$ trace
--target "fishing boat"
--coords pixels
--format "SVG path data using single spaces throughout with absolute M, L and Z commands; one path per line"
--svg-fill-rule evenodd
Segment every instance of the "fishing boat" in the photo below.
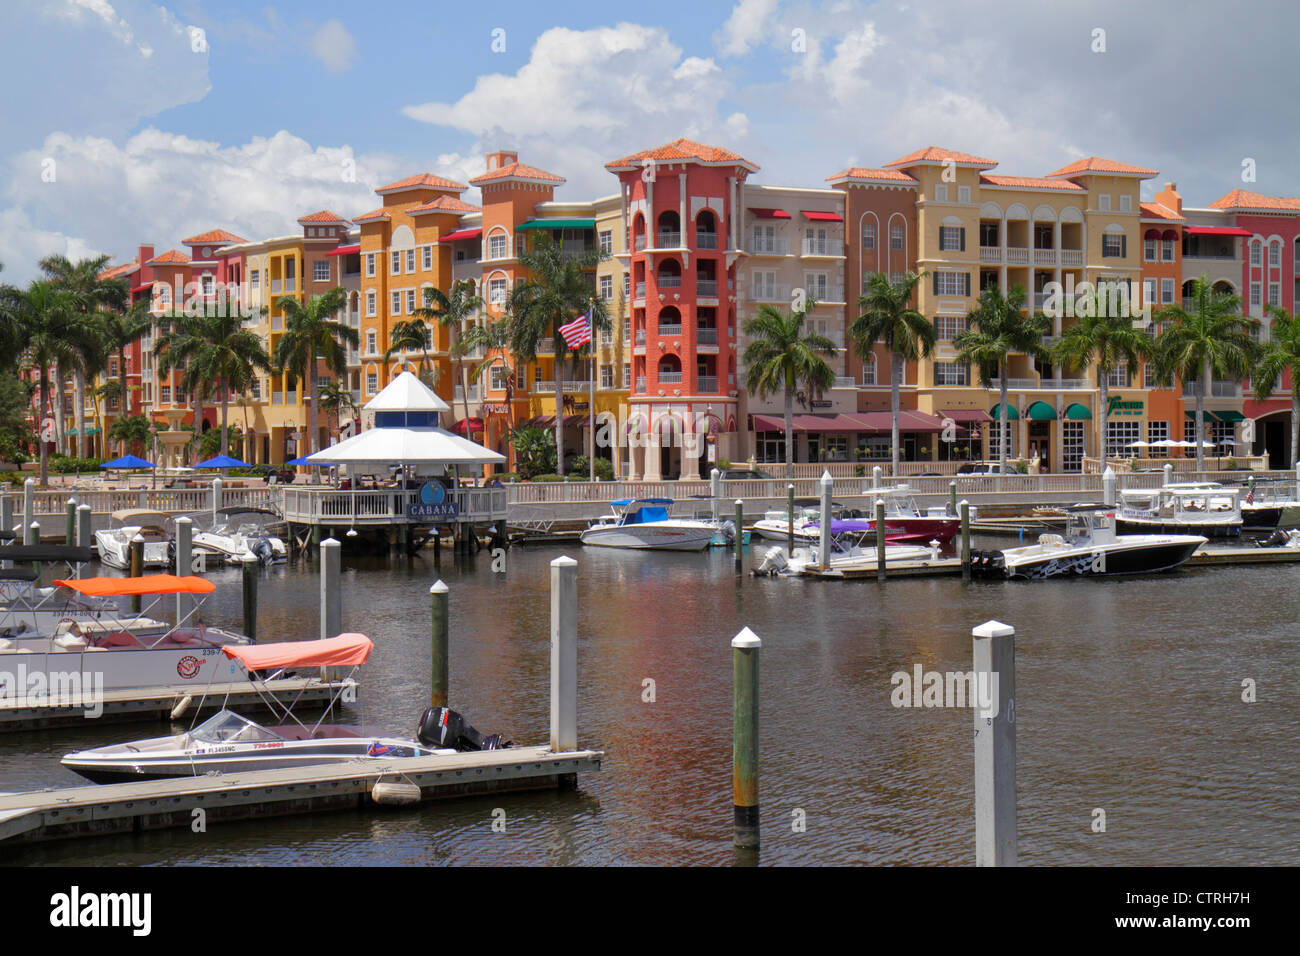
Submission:
M 100 561 L 109 566 L 121 569 L 130 569 L 130 543 L 138 533 L 144 540 L 143 565 L 145 569 L 169 567 L 171 562 L 172 535 L 170 529 L 172 518 L 167 514 L 150 509 L 124 509 L 112 512 L 110 527 L 95 532 L 95 542 Z
M 1187 533 L 1215 537 L 1239 536 L 1242 526 L 1242 515 L 1239 497 L 1242 489 L 1226 487 L 1214 482 L 1189 482 L 1170 484 L 1151 489 L 1128 489 L 1120 492 L 1117 531 L 1122 534 L 1172 534 Z
M 669 510 L 676 502 L 667 498 L 620 499 L 611 503 L 612 513 L 591 524 L 579 537 L 584 545 L 634 549 L 701 551 L 708 547 L 716 534 L 721 530 L 721 523 L 708 519 L 671 518 Z
M 192 536 L 192 547 L 196 551 L 205 553 L 226 564 L 239 564 L 248 555 L 255 557 L 262 565 L 287 562 L 288 552 L 283 540 L 269 531 L 273 526 L 283 523 L 283 517 L 273 510 L 247 506 L 234 506 L 219 509 L 210 528 Z
M 266 682 L 297 668 L 352 667 L 349 678 L 368 658 L 374 645 L 367 636 L 351 633 L 324 640 L 294 641 L 252 646 L 223 646 L 223 660 L 248 672 L 265 703 L 277 714 L 278 723 L 267 727 L 222 706 L 218 713 L 183 733 L 105 746 L 64 755 L 62 765 L 95 782 L 170 778 L 327 764 L 447 755 L 470 750 L 492 750 L 510 746 L 499 734 L 481 735 L 455 712 L 442 707 L 426 709 L 415 740 L 395 736 L 368 725 L 323 724 L 349 681 L 342 681 L 319 721 L 308 727 L 293 714 L 292 705 L 278 705 L 275 696 L 263 693 Z
M 923 509 L 918 505 L 907 483 L 894 486 L 864 489 L 864 494 L 870 499 L 880 498 L 885 504 L 885 520 L 888 527 L 918 536 L 917 540 L 938 540 L 942 545 L 950 542 L 960 529 L 960 519 L 941 506 Z M 971 508 L 973 521 L 976 509 Z
M 1159 534 L 1118 534 L 1115 508 L 1081 504 L 1067 510 L 1065 534 L 1046 533 L 1040 535 L 1036 544 L 1004 550 L 971 550 L 971 574 L 978 577 L 1024 579 L 1029 580 L 1065 576 L 1131 575 L 1171 570 L 1185 563 L 1208 539 L 1201 535 Z

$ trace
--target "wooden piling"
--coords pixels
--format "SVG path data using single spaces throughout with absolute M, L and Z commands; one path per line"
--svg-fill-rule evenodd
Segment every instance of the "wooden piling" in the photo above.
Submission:
M 241 560 L 241 569 L 243 628 L 244 634 L 255 640 L 257 635 L 258 585 L 259 561 L 250 554 L 244 556 Z
M 956 516 L 957 512 L 957 482 L 954 480 L 949 482 L 949 499 L 947 511 L 949 515 Z
M 1015 682 L 1014 628 L 994 620 L 972 629 L 974 674 L 976 678 L 974 711 L 976 866 L 1013 866 L 1017 864 Z
M 432 609 L 431 662 L 431 685 L 430 705 L 437 707 L 445 707 L 449 705 L 449 588 L 442 580 L 438 580 L 430 589 Z
M 733 663 L 733 805 L 734 847 L 756 849 L 760 842 L 759 776 L 759 656 L 761 641 L 747 626 L 731 640 Z
M 964 499 L 959 503 L 960 525 L 961 562 L 963 582 L 969 582 L 971 578 L 970 514 L 970 506 L 968 501 Z
M 129 577 L 138 578 L 143 576 L 144 552 L 145 540 L 139 532 L 132 538 L 129 545 Z M 141 596 L 135 595 L 130 598 L 131 612 L 138 614 L 141 610 Z

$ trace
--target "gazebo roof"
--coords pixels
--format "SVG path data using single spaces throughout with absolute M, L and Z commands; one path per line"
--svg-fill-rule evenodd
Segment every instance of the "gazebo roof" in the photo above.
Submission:
M 439 412 L 450 411 L 450 406 L 412 372 L 405 370 L 400 374 L 375 397 L 364 406 L 367 411 L 393 411 L 397 412 L 410 411 Z
M 310 463 L 314 465 L 369 464 L 488 464 L 506 462 L 505 457 L 485 447 L 440 428 L 426 427 L 375 427 L 310 456 Z

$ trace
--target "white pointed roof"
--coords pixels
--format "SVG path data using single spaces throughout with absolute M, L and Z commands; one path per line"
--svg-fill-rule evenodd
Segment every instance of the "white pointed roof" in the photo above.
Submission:
M 504 463 L 505 457 L 483 446 L 442 429 L 429 427 L 380 427 L 370 429 L 311 455 L 309 459 L 311 464 L 328 466 L 344 464 L 447 464 L 456 465 Z
M 412 372 L 405 370 L 400 374 L 373 399 L 364 406 L 367 411 L 429 411 L 442 412 L 450 410 L 450 406 Z

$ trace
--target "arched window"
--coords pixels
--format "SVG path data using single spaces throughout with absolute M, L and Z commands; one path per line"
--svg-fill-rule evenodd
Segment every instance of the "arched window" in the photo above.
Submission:
M 658 380 L 661 385 L 668 384 L 682 384 L 682 372 L 680 360 L 675 355 L 666 355 L 659 361 L 657 373 Z
M 671 336 L 682 335 L 682 319 L 680 311 L 675 306 L 667 306 L 660 310 L 657 321 L 659 336 Z
M 662 289 L 671 288 L 681 288 L 682 265 L 674 258 L 665 258 L 659 265 L 656 280 L 658 287 Z

